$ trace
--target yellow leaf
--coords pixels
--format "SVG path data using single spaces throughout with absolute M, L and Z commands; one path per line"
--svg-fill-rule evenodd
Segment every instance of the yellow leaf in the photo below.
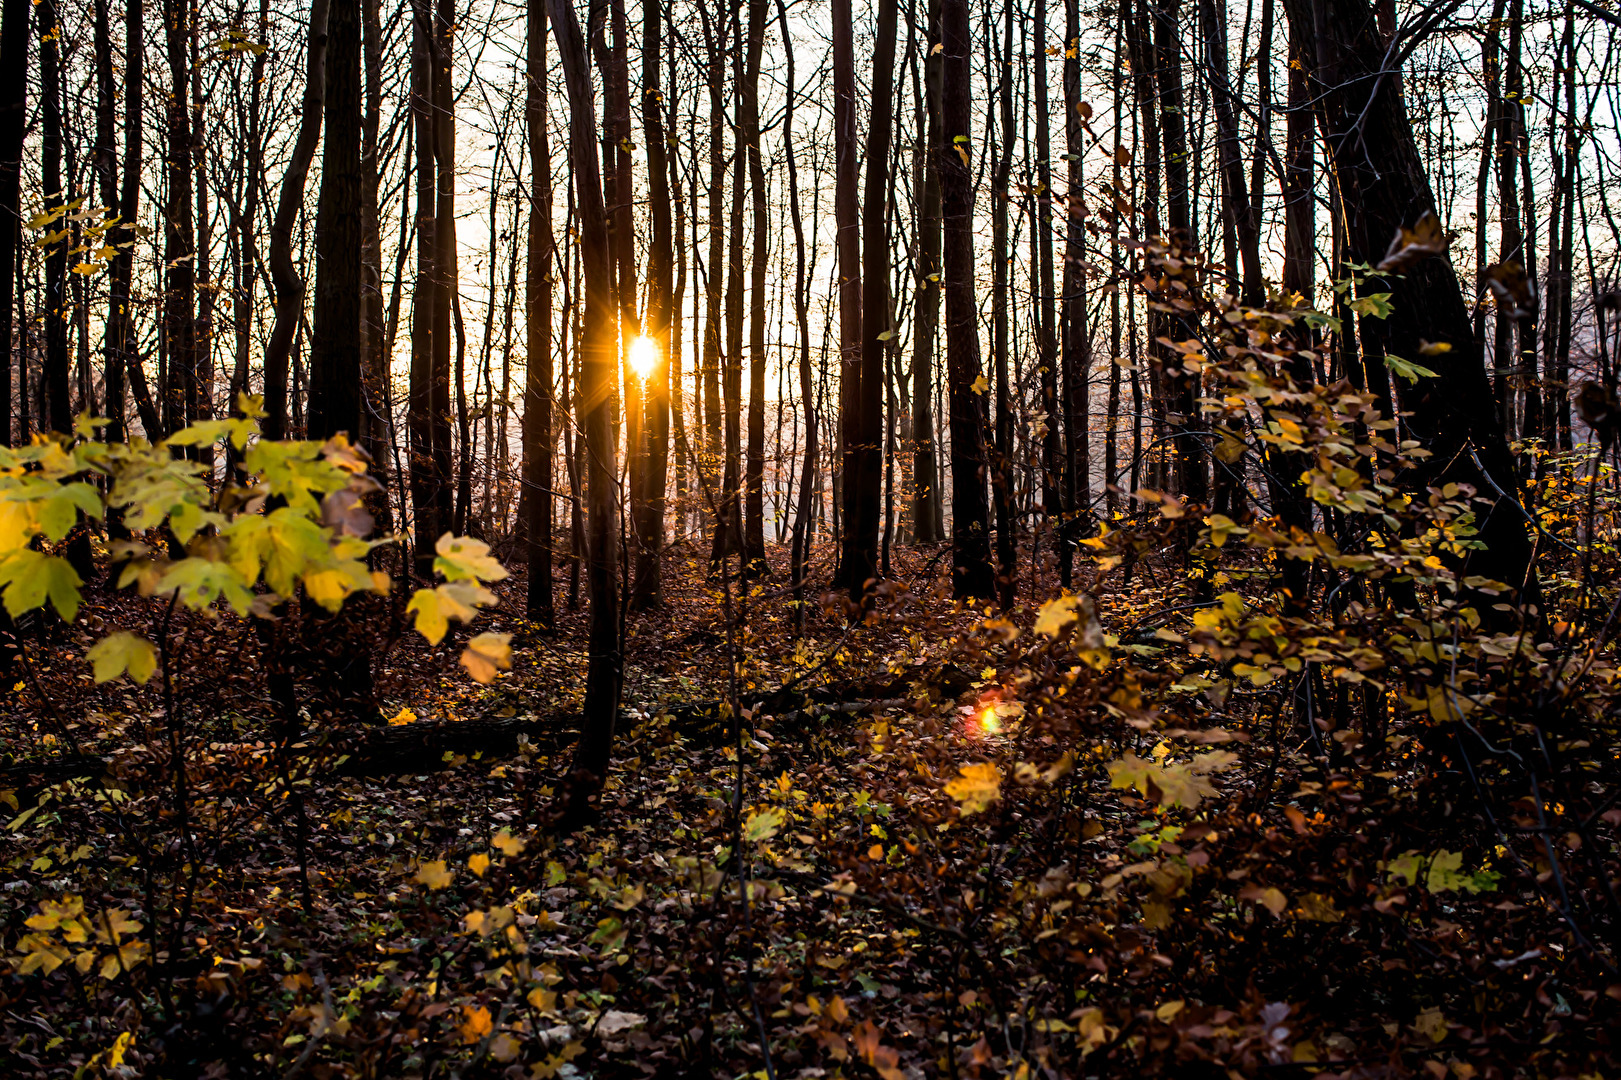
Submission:
M 884 850 L 882 844 L 875 844 L 867 851 L 867 857 L 874 861 L 878 861 L 882 859 L 884 854 Z
M 1039 611 L 1034 627 L 1035 632 L 1056 639 L 1067 626 L 1076 621 L 1078 616 L 1075 610 L 1080 598 L 1075 595 L 1066 595 L 1045 602 Z
M 975 394 L 982 395 L 986 392 L 989 387 L 989 383 L 986 377 L 982 374 L 975 379 L 970 388 Z M 966 155 L 963 156 L 966 164 Z
M 109 635 L 87 650 L 86 659 L 93 665 L 95 682 L 104 683 L 116 678 L 127 670 L 131 678 L 137 683 L 144 684 L 154 673 L 157 661 L 156 652 L 148 641 L 132 633 L 121 631 Z
M 415 876 L 415 880 L 433 890 L 443 889 L 452 883 L 454 876 L 447 868 L 444 859 L 421 863 Z
M 1156 1018 L 1162 1022 L 1168 1022 L 1183 1010 L 1185 1003 L 1181 1000 L 1173 1000 L 1159 1006 L 1155 1012 Z
M 491 861 L 489 856 L 484 853 L 475 853 L 468 859 L 469 867 L 476 876 L 481 878 L 487 871 Z
M 503 829 L 492 838 L 492 845 L 503 854 L 509 857 L 515 857 L 524 850 L 526 843 L 523 839 L 511 836 L 507 830 Z
M 1411 1026 L 1415 1032 L 1437 1043 L 1442 1041 L 1446 1038 L 1448 1031 L 1447 1021 L 1439 1008 L 1431 1008 L 1420 1013 Z
M 777 809 L 769 809 L 750 814 L 742 829 L 742 836 L 745 842 L 762 842 L 776 836 L 785 820 L 783 812 Z
M 1260 902 L 1275 915 L 1281 916 L 1287 905 L 1287 899 L 1282 891 L 1274 887 L 1268 887 L 1261 893 Z
M 408 706 L 404 706 L 393 716 L 387 719 L 387 723 L 391 726 L 403 726 L 415 722 L 418 718 L 414 711 Z
M 961 815 L 966 817 L 984 810 L 992 803 L 1000 799 L 1001 774 L 995 765 L 989 762 L 966 765 L 959 770 L 959 776 L 945 785 L 945 793 L 959 803 Z
M 543 1014 L 549 1014 L 555 1012 L 558 995 L 554 991 L 541 987 L 537 987 L 528 992 L 527 999 L 530 1005 Z
M 460 661 L 474 680 L 480 683 L 490 683 L 495 677 L 498 669 L 511 669 L 510 633 L 484 633 L 473 638 L 462 653 Z

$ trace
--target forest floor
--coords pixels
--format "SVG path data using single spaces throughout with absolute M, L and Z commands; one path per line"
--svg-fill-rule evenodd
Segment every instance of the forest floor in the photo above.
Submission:
M 1042 627 L 1078 610 L 1026 601 L 1004 616 L 951 602 L 949 551 L 895 549 L 897 586 L 853 624 L 842 600 L 817 601 L 799 637 L 782 567 L 742 598 L 706 581 L 707 555 L 688 542 L 667 553 L 665 607 L 627 618 L 623 717 L 599 820 L 568 836 L 549 826 L 584 685 L 584 610 L 567 611 L 567 574 L 558 573 L 559 627 L 548 635 L 520 617 L 525 580 L 515 575 L 476 629 L 514 633 L 513 669 L 481 687 L 457 667 L 458 644 L 399 636 L 375 665 L 382 717 L 400 734 L 458 723 L 522 729 L 515 753 L 461 744 L 403 774 L 356 776 L 339 743 L 286 762 L 274 744 L 256 639 L 235 619 L 177 623 L 173 685 L 92 684 L 82 653 L 98 631 L 162 619 L 154 601 L 90 589 L 87 615 L 29 640 L 32 673 L 16 685 L 6 739 L 15 761 L 64 751 L 63 738 L 110 760 L 106 777 L 15 783 L 0 897 L 0 1059 L 11 1076 L 821 1076 L 1342 1075 L 1592 1075 L 1612 1051 L 1621 982 L 1585 959 L 1531 882 L 1462 867 L 1443 846 L 1466 847 L 1450 803 L 1425 835 L 1399 775 L 1347 780 L 1357 739 L 1319 730 L 1281 731 L 1266 692 L 1200 693 L 1154 632 L 1188 624 L 1182 575 L 1146 566 L 1127 584 L 1114 574 L 1095 601 L 1108 649 L 1161 670 L 1115 671 L 1082 613 L 1067 640 Z M 1020 597 L 1060 595 L 1051 562 Z M 174 798 L 174 753 L 186 760 L 184 800 Z M 728 738 L 735 702 L 745 735 Z

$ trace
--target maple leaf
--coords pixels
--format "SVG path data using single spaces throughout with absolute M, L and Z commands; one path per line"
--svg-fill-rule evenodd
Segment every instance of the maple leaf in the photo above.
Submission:
M 742 836 L 745 842 L 762 842 L 776 836 L 784 822 L 785 817 L 782 811 L 777 809 L 768 809 L 750 814 L 743 827 Z
M 109 635 L 98 642 L 87 651 L 85 659 L 93 665 L 95 681 L 104 684 L 127 671 L 135 683 L 144 684 L 150 679 L 156 668 L 157 660 L 156 653 L 150 642 L 132 633 L 121 631 Z
M 527 842 L 521 838 L 513 837 L 508 830 L 503 829 L 494 836 L 491 841 L 492 845 L 503 854 L 509 857 L 515 857 L 523 851 Z
M 480 852 L 470 856 L 468 862 L 470 870 L 478 877 L 482 878 L 487 871 L 491 861 L 487 854 Z
M 449 871 L 443 859 L 421 863 L 414 879 L 431 890 L 443 889 L 451 884 L 454 878 L 453 872 Z
M 958 803 L 961 816 L 965 817 L 983 811 L 992 803 L 1000 799 L 1001 774 L 995 764 L 986 762 L 966 765 L 960 768 L 958 777 L 947 783 L 944 788 L 945 793 Z
M 495 678 L 498 670 L 511 669 L 511 633 L 485 633 L 476 636 L 468 643 L 459 660 L 474 680 L 482 684 L 487 684 Z
M 458 1031 L 464 1043 L 475 1043 L 493 1031 L 493 1023 L 489 1010 L 482 1006 L 463 1005 L 464 1020 L 458 1027 Z

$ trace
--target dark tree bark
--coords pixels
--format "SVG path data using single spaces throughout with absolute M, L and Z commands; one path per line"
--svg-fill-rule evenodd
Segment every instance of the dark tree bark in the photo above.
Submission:
M 1227 227 L 1235 234 L 1242 271 L 1241 302 L 1249 306 L 1258 306 L 1265 298 L 1265 288 L 1260 260 L 1258 223 L 1254 218 L 1246 187 L 1228 63 L 1226 9 L 1222 0 L 1198 0 L 1206 51 L 1206 69 L 1217 125 L 1217 147 L 1220 170 L 1223 213 Z
M 1181 68 L 1181 37 L 1180 0 L 1156 0 L 1152 12 L 1155 40 L 1154 66 L 1163 139 L 1168 235 L 1173 243 L 1191 251 L 1196 241 L 1192 231 L 1187 136 Z M 1209 498 L 1208 458 L 1202 436 L 1203 424 L 1199 411 L 1200 377 L 1184 368 L 1179 357 L 1156 345 L 1166 385 L 1167 418 L 1176 435 L 1178 493 L 1192 503 L 1204 504 Z
M 1063 494 L 1065 518 L 1059 535 L 1061 582 L 1066 588 L 1072 585 L 1072 562 L 1083 524 L 1090 512 L 1090 385 L 1092 362 L 1086 272 L 1084 181 L 1085 123 L 1080 95 L 1079 0 L 1065 0 L 1066 28 L 1063 72 L 1066 148 L 1068 160 L 1065 206 L 1065 247 L 1062 277 L 1061 340 L 1064 387 L 1063 429 L 1066 435 Z M 1049 428 L 1058 425 L 1057 415 L 1047 418 Z
M 734 124 L 739 136 L 732 156 L 731 195 L 727 220 L 725 318 L 726 333 L 721 372 L 721 419 L 724 432 L 724 455 L 716 543 L 712 551 L 712 561 L 719 566 L 730 553 L 742 554 L 741 483 L 742 402 L 741 387 L 744 317 L 744 235 L 743 218 L 747 151 L 742 134 L 742 94 L 734 95 Z M 743 29 L 740 9 L 732 12 L 733 80 L 740 88 L 744 82 Z
M 525 293 L 527 369 L 524 400 L 523 433 L 524 508 L 528 574 L 527 614 L 547 629 L 554 627 L 552 500 L 554 442 L 552 412 L 553 361 L 551 336 L 553 288 L 551 269 L 554 245 L 552 226 L 553 199 L 547 116 L 546 0 L 528 0 L 526 118 L 529 135 L 530 167 L 530 206 Z
M 12 386 L 14 294 L 20 221 L 20 177 L 26 122 L 27 67 L 30 17 L 33 8 L 29 0 L 5 0 L 0 25 L 0 445 L 14 446 L 12 434 L 13 390 Z M 26 390 L 26 365 L 22 366 L 22 381 Z
M 782 32 L 786 69 L 787 99 L 783 123 L 783 138 L 788 174 L 788 202 L 795 240 L 795 317 L 798 330 L 798 356 L 801 405 L 804 417 L 804 446 L 798 487 L 797 512 L 793 527 L 791 553 L 791 573 L 797 614 L 796 626 L 802 634 L 805 621 L 804 594 L 804 571 L 813 519 L 812 493 L 816 476 L 818 453 L 818 430 L 811 365 L 808 310 L 809 304 L 804 226 L 799 201 L 798 171 L 793 136 L 793 121 L 796 93 L 793 47 L 784 0 L 777 0 L 777 10 Z
M 896 0 L 878 0 L 870 94 L 871 110 L 865 157 L 866 167 L 861 242 L 860 298 L 856 363 L 844 366 L 844 378 L 854 377 L 851 411 L 846 414 L 846 445 L 850 448 L 845 477 L 846 520 L 843 551 L 847 586 L 854 595 L 864 595 L 870 582 L 880 578 L 878 552 L 883 476 L 883 410 L 885 386 L 885 362 L 893 329 L 889 324 L 890 242 L 887 209 L 893 100 L 893 74 L 898 15 Z M 855 162 L 851 160 L 848 167 L 853 181 Z M 855 152 L 852 129 L 851 154 Z
M 1016 589 L 1016 545 L 1013 497 L 1014 418 L 1009 383 L 1010 262 L 1009 253 L 1009 189 L 1014 138 L 1011 66 L 1013 38 L 1013 13 L 1011 3 L 1003 6 L 1003 44 L 999 56 L 994 48 L 994 26 L 986 19 L 987 70 L 995 74 L 990 92 L 995 96 L 1000 116 L 987 134 L 992 156 L 992 367 L 994 374 L 995 422 L 995 447 L 992 489 L 997 537 L 997 600 L 1004 611 L 1012 607 Z M 1038 90 L 1038 113 L 1045 114 L 1045 51 L 1038 32 L 1036 77 Z M 1040 251 L 1040 238 L 1045 235 L 1047 268 L 1051 268 L 1050 219 L 1036 231 Z M 1037 27 L 1045 26 L 1045 2 L 1037 0 Z M 1042 369 L 1044 406 L 1051 372 L 1045 365 Z M 1043 328 L 1037 318 L 1038 355 L 1044 347 Z M 1047 125 L 1044 114 L 1038 118 L 1038 142 Z M 1045 151 L 1038 149 L 1038 173 L 1045 168 Z M 1043 190 L 1039 196 L 1043 212 L 1049 208 Z M 1049 415 L 1049 431 L 1055 433 L 1055 420 Z
M 453 341 L 464 346 L 465 337 L 457 331 L 459 305 L 454 301 L 459 290 L 455 201 L 455 109 L 452 74 L 456 21 L 455 0 L 437 0 L 430 37 L 432 111 L 431 116 L 435 208 L 429 422 L 432 432 L 432 494 L 435 506 L 434 525 L 439 531 L 454 529 L 455 514 L 453 474 L 455 446 L 452 429 L 452 399 Z M 419 541 L 418 557 L 431 557 L 437 532 L 423 551 Z M 464 382 L 457 380 L 456 389 L 464 393 Z
M 993 597 L 994 575 L 991 564 L 987 497 L 985 418 L 980 369 L 973 247 L 974 190 L 970 168 L 971 134 L 971 40 L 967 0 L 941 0 L 943 74 L 941 175 L 946 338 L 953 483 L 953 586 L 957 599 Z
M 379 194 L 381 160 L 379 142 L 383 88 L 382 29 L 379 0 L 361 0 L 363 67 L 365 78 L 365 98 L 361 124 L 361 159 L 362 297 L 362 369 L 365 383 L 359 437 L 371 460 L 371 470 L 381 487 L 372 500 L 381 530 L 393 531 L 393 517 L 388 497 L 389 479 L 389 455 L 393 445 L 393 424 L 388 320 L 384 309 Z M 406 247 L 406 237 L 398 239 L 402 253 Z
M 111 28 L 107 0 L 96 0 L 94 11 L 95 27 L 96 128 L 93 162 L 102 200 L 112 213 L 123 214 L 118 187 L 117 156 L 114 142 L 116 93 L 113 74 Z M 103 346 L 103 365 L 106 406 L 103 414 L 107 420 L 106 436 L 111 442 L 125 439 L 122 339 L 116 327 L 121 307 L 127 305 L 127 289 L 121 293 L 113 276 L 109 273 L 111 302 L 108 313 Z
M 316 227 L 317 268 L 309 381 L 308 438 L 324 441 L 342 433 L 358 444 L 363 430 L 362 301 L 361 138 L 361 33 L 360 0 L 330 0 L 324 101 L 325 133 Z
M 189 0 L 164 0 L 164 18 L 171 91 L 166 112 L 166 160 L 168 201 L 164 216 L 164 331 L 168 362 L 168 378 L 163 390 L 165 435 L 179 429 L 197 415 L 198 395 L 196 360 L 196 330 L 193 305 L 196 279 L 193 204 L 193 151 L 189 102 L 191 82 Z
M 45 294 L 42 314 L 45 333 L 44 378 L 46 423 L 51 431 L 67 436 L 72 430 L 71 383 L 68 350 L 67 276 L 69 237 L 64 237 L 48 247 L 45 259 Z M 62 77 L 59 48 L 61 32 L 54 0 L 39 0 L 40 73 L 42 93 L 41 177 L 46 210 L 59 210 L 68 200 L 63 185 Z M 53 224 L 52 229 L 70 231 L 64 219 Z
M 611 251 L 595 138 L 595 111 L 584 45 L 575 11 L 569 0 L 548 0 L 568 94 L 573 181 L 579 209 L 580 248 L 585 280 L 584 333 L 579 343 L 581 366 L 578 407 L 587 444 L 589 517 L 587 545 L 591 607 L 588 666 L 581 735 L 565 810 L 567 819 L 580 822 L 592 815 L 610 761 L 621 676 L 614 524 L 615 447 L 613 443 L 611 413 L 616 360 Z
M 668 463 L 674 300 L 672 293 L 673 246 L 670 183 L 660 75 L 660 52 L 662 45 L 661 4 L 644 4 L 642 103 L 644 141 L 646 146 L 652 233 L 647 262 L 647 300 L 642 330 L 658 350 L 658 360 L 644 388 L 643 420 L 647 453 L 643 475 L 643 490 L 636 517 L 637 555 L 631 605 L 639 611 L 662 604 L 661 570 Z
M 740 95 L 741 137 L 746 146 L 752 209 L 752 245 L 749 346 L 748 455 L 745 474 L 743 555 L 745 571 L 750 578 L 763 576 L 770 570 L 766 561 L 763 519 L 763 479 L 765 456 L 765 388 L 767 365 L 765 338 L 768 238 L 770 230 L 762 153 L 759 86 L 768 0 L 749 0 L 745 69 Z M 893 53 L 893 18 L 889 48 Z M 880 30 L 879 51 L 883 50 L 883 36 Z
M 437 228 L 434 117 L 434 77 L 435 55 L 432 0 L 413 0 L 412 115 L 416 151 L 415 182 L 417 261 L 413 291 L 411 323 L 411 351 L 407 421 L 410 445 L 409 464 L 415 522 L 414 561 L 418 577 L 431 580 L 433 551 L 441 523 L 439 515 L 439 479 L 435 442 L 441 428 L 434 417 L 437 404 L 434 374 L 437 292 Z
M 942 513 L 933 406 L 935 357 L 941 293 L 941 200 L 939 166 L 941 150 L 940 121 L 942 58 L 932 50 L 939 39 L 939 0 L 929 0 L 929 48 L 925 51 L 923 88 L 917 107 L 917 129 L 923 143 L 913 159 L 921 163 L 918 220 L 918 280 L 914 310 L 915 338 L 912 361 L 913 397 L 914 499 L 913 516 L 916 541 L 925 545 L 940 541 Z
M 267 438 L 280 439 L 288 435 L 288 395 L 290 354 L 302 320 L 305 286 L 292 261 L 292 231 L 303 203 L 304 189 L 319 137 L 325 91 L 324 86 L 329 0 L 313 0 L 310 15 L 306 78 L 298 131 L 282 184 L 270 232 L 269 269 L 275 294 L 275 318 L 264 358 L 264 432 Z
M 843 537 L 837 585 L 859 593 L 866 578 L 861 576 L 866 567 L 856 524 L 859 515 L 855 478 L 860 467 L 861 407 L 862 300 L 858 192 L 859 151 L 857 143 L 852 17 L 850 0 L 832 0 L 832 60 L 833 64 L 836 250 L 838 285 L 840 384 L 841 513 Z
M 1396 276 L 1374 283 L 1378 291 L 1390 291 L 1391 317 L 1374 327 L 1363 321 L 1364 347 L 1378 355 L 1420 356 L 1420 341 L 1448 342 L 1451 351 L 1425 358 L 1439 374 L 1402 388 L 1401 407 L 1412 412 L 1408 432 L 1431 452 L 1429 483 L 1467 482 L 1490 503 L 1480 514 L 1478 538 L 1486 545 L 1469 556 L 1469 571 L 1518 587 L 1527 601 L 1537 597 L 1531 546 L 1518 506 L 1493 492 L 1512 488 L 1514 468 L 1457 277 L 1446 254 L 1417 257 Z M 1396 81 L 1382 75 L 1386 52 L 1366 0 L 1286 0 L 1290 18 L 1311 29 L 1315 48 L 1308 65 L 1345 219 L 1345 259 L 1378 264 L 1396 236 L 1434 212 L 1435 202 Z M 1481 603 L 1483 616 L 1494 618 L 1490 603 Z
M 1056 540 L 1063 515 L 1062 494 L 1064 482 L 1058 348 L 1056 329 L 1051 154 L 1050 109 L 1045 30 L 1048 19 L 1047 0 L 1036 0 L 1037 39 L 1034 50 L 1034 66 L 1036 190 L 1033 235 L 1035 243 L 1035 286 L 1037 294 L 1033 308 L 1036 362 L 1040 381 L 1041 410 L 1045 415 L 1045 430 L 1041 439 L 1042 507 L 1046 529 Z M 1066 132 L 1071 112 L 1066 109 Z M 1011 131 L 1003 138 L 1011 143 Z

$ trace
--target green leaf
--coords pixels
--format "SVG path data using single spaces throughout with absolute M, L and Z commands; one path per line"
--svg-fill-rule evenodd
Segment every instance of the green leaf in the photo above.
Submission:
M 1353 299 L 1349 305 L 1352 311 L 1360 316 L 1384 319 L 1388 317 L 1394 309 L 1389 300 L 1391 292 L 1372 293 Z
M 48 597 L 65 622 L 73 622 L 79 606 L 82 580 L 67 560 L 28 549 L 12 552 L 0 564 L 0 583 L 4 583 L 4 606 L 13 619 L 42 606 Z
M 1396 375 L 1414 384 L 1421 378 L 1429 378 L 1438 377 L 1436 372 L 1419 364 L 1413 363 L 1393 354 L 1386 354 L 1384 358 L 1385 365 Z
M 156 670 L 157 657 L 155 650 L 150 642 L 132 633 L 120 631 L 112 634 L 98 642 L 87 651 L 85 659 L 93 665 L 95 682 L 104 683 L 116 678 L 126 671 L 135 682 L 145 684 Z
M 745 823 L 742 832 L 742 837 L 745 842 L 762 842 L 776 836 L 785 820 L 785 816 L 781 810 L 773 808 L 751 814 Z

